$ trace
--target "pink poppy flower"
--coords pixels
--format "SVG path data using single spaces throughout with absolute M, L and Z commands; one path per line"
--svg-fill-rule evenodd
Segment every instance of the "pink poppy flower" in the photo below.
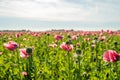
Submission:
M 55 48 L 56 46 L 57 48 L 57 44 L 53 43 L 48 45 L 50 46 L 49 47 Z
M 21 74 L 25 77 L 27 76 L 27 72 L 23 71 Z
M 12 41 L 7 42 L 9 43 L 5 43 L 3 44 L 6 49 L 14 51 L 12 50 L 14 50 L 18 47 L 17 43 Z
M 84 38 L 84 41 L 90 41 L 90 38 Z
M 0 55 L 4 54 L 2 53 L 4 52 L 0 52 Z
M 75 35 L 73 35 L 72 38 L 72 40 L 77 40 L 77 36 Z
M 33 36 L 38 37 L 39 37 L 39 34 L 38 33 L 34 33 Z
M 100 39 L 102 41 L 106 39 L 106 37 L 105 36 L 101 36 Z
M 103 36 L 104 34 L 102 32 L 98 35 Z
M 42 32 L 42 34 L 46 34 L 48 32 Z
M 20 35 L 21 34 L 17 33 L 15 34 L 16 38 L 20 37 Z
M 69 32 L 69 30 L 65 30 L 65 32 Z
M 60 46 L 60 48 L 66 51 L 72 51 L 73 47 L 73 45 L 71 44 L 66 44 L 64 41 Z
M 0 35 L 2 35 L 2 32 L 0 32 Z
M 99 32 L 103 33 L 105 31 L 103 29 Z
M 80 47 L 80 43 L 77 43 L 76 46 Z
M 118 55 L 116 51 L 112 50 L 106 50 L 108 51 L 104 52 L 103 59 L 105 62 L 116 62 L 120 57 L 119 53 Z
M 24 58 L 28 58 L 29 56 L 27 52 L 26 53 L 26 48 L 22 49 L 20 49 L 20 57 Z
M 54 37 L 57 41 L 62 39 L 64 37 L 57 35 L 54 36 Z
M 113 31 L 111 30 L 106 31 L 109 33 L 107 34 L 113 34 Z
M 83 32 L 82 35 L 85 36 L 87 35 L 87 32 Z

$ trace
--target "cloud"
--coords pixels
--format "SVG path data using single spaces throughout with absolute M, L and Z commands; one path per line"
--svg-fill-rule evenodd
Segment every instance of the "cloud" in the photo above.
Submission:
M 0 5 L 0 16 L 20 17 L 25 18 L 36 19 L 41 20 L 58 21 L 77 21 L 99 22 L 113 22 L 120 21 L 120 9 L 119 4 L 120 6 L 120 1 L 118 0 L 105 0 L 107 1 L 101 0 L 1 0 Z

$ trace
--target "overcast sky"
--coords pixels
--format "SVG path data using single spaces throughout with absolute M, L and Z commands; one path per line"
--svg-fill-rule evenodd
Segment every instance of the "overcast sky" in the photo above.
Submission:
M 72 28 L 72 26 L 76 26 L 78 27 L 84 25 L 82 26 L 87 26 L 85 25 L 86 23 L 88 27 L 91 26 L 104 25 L 104 27 L 112 26 L 111 28 L 111 30 L 113 26 L 119 29 L 120 25 L 120 0 L 0 0 L 0 24 L 1 30 L 4 25 L 4 27 L 3 29 L 7 29 L 8 25 L 9 26 L 15 25 L 14 26 L 14 28 L 18 26 L 15 26 L 16 25 L 18 25 L 22 27 L 22 25 L 27 25 L 27 24 L 32 27 L 30 27 L 31 30 L 34 24 L 30 25 L 28 24 L 35 23 L 40 29 L 44 28 L 39 26 L 43 25 L 45 26 L 48 27 L 53 26 L 58 24 L 58 29 L 60 24 L 64 29 L 67 23 L 67 26 L 71 26 L 69 24 L 70 22 Z M 41 23 L 41 21 L 47 21 L 43 24 Z M 47 24 L 48 21 L 48 25 L 45 25 L 44 24 Z M 21 28 L 17 28 L 15 29 L 20 29 Z M 30 22 L 28 21 L 33 20 Z M 26 23 L 24 22 L 25 20 L 26 22 Z M 52 22 L 52 23 L 49 22 L 53 21 Z M 72 21 L 73 24 L 71 24 Z M 14 22 L 16 24 L 13 24 Z M 29 29 L 29 27 L 26 28 Z M 12 19 L 12 23 L 11 21 Z M 50 29 L 49 27 L 48 29 Z M 20 24 L 17 24 L 18 23 Z M 5 27 L 6 25 L 6 28 Z

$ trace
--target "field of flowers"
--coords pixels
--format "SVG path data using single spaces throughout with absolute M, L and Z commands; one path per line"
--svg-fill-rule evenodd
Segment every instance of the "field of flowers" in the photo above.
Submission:
M 120 59 L 119 61 L 120 55 L 119 56 L 120 51 L 120 33 L 118 32 L 114 32 L 110 30 L 104 31 L 103 30 L 95 32 L 85 31 L 72 31 L 64 30 L 66 31 L 48 32 L 0 32 L 0 80 L 120 80 Z

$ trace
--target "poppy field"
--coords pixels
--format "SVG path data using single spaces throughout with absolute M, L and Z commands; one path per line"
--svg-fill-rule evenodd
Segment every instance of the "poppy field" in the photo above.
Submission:
M 66 30 L 64 31 L 59 31 L 39 32 L 32 32 L 28 31 L 24 32 L 0 32 L 0 80 L 120 80 L 120 59 L 119 61 L 120 55 L 120 32 L 108 30 L 106 31 L 103 30 L 99 31 L 93 31 L 95 32 L 89 31 L 72 31 Z

